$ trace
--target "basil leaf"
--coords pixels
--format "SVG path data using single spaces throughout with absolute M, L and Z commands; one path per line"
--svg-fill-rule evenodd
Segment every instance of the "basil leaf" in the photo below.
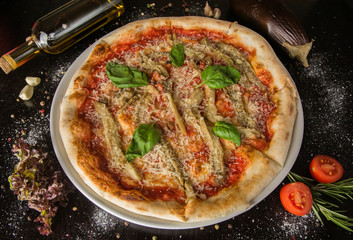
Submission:
M 178 44 L 174 46 L 173 47 L 169 53 L 170 59 L 171 61 L 174 66 L 179 67 L 183 66 L 185 58 L 184 49 L 182 44 Z
M 117 64 L 112 62 L 108 62 L 106 66 L 106 70 L 108 77 L 113 83 L 115 85 L 120 88 L 127 88 L 132 87 L 145 86 L 149 84 L 146 73 L 139 71 L 138 69 L 129 67 L 122 65 Z
M 159 141 L 160 137 L 159 133 L 154 127 L 154 123 L 152 124 L 140 124 L 134 133 L 132 139 L 128 148 L 126 152 L 125 156 L 128 162 L 130 162 L 136 158 L 137 157 L 141 157 L 148 153 L 157 142 Z
M 239 131 L 231 124 L 224 121 L 217 121 L 213 128 L 213 131 L 217 136 L 230 141 L 234 143 L 238 146 L 242 145 L 241 144 L 241 141 Z
M 236 84 L 240 78 L 240 74 L 238 70 L 233 67 L 229 66 L 213 65 L 207 67 L 202 71 L 201 76 L 203 82 L 197 86 L 195 87 L 197 88 L 204 84 L 213 89 L 220 89 L 232 84 Z

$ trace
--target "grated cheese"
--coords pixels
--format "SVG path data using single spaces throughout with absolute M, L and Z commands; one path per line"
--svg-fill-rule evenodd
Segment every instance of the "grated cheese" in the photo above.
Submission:
M 207 199 L 205 192 L 212 190 L 212 179 L 224 174 L 224 169 L 212 163 L 214 157 L 224 156 L 217 154 L 210 142 L 211 137 L 205 139 L 195 121 L 187 119 L 186 112 L 192 108 L 198 117 L 202 117 L 203 113 L 207 109 L 205 101 L 205 94 L 201 95 L 200 102 L 190 101 L 196 90 L 195 86 L 201 82 L 201 68 L 195 64 L 199 60 L 194 53 L 201 52 L 210 59 L 217 59 L 212 51 L 204 45 L 199 43 L 185 43 L 189 52 L 182 67 L 170 67 L 167 58 L 173 43 L 167 39 L 159 39 L 155 41 L 147 41 L 144 45 L 137 43 L 131 44 L 130 49 L 123 51 L 110 61 L 139 69 L 146 72 L 149 77 L 157 69 L 150 67 L 141 68 L 142 60 L 151 61 L 160 65 L 168 71 L 169 76 L 164 76 L 158 81 L 162 81 L 163 89 L 155 85 L 155 91 L 149 91 L 144 87 L 134 88 L 134 91 L 124 97 L 117 96 L 119 89 L 109 79 L 103 66 L 94 76 L 97 80 L 97 87 L 91 90 L 90 98 L 98 102 L 104 102 L 111 112 L 118 127 L 117 133 L 109 132 L 109 134 L 119 136 L 119 144 L 112 146 L 111 151 L 120 151 L 125 152 L 130 143 L 133 133 L 139 124 L 149 124 L 155 122 L 166 141 L 166 144 L 158 143 L 144 156 L 133 160 L 132 165 L 142 177 L 140 184 L 144 186 L 153 187 L 160 186 L 177 189 L 186 188 L 183 182 L 189 180 L 197 196 L 201 199 Z M 243 99 L 247 108 L 245 114 L 246 121 L 254 117 L 258 126 L 262 127 L 266 125 L 266 120 L 263 116 L 270 113 L 264 112 L 261 101 L 268 101 L 266 96 L 260 95 L 260 99 L 255 100 Z M 85 117 L 94 127 L 91 132 L 98 136 L 103 136 L 102 125 L 99 120 L 99 116 L 93 108 L 85 110 Z M 245 137 L 263 137 L 256 129 L 243 127 L 241 131 Z M 91 143 L 94 148 L 107 149 L 106 142 L 98 138 L 93 138 Z M 114 171 L 118 171 L 125 177 L 129 177 L 127 173 L 121 170 L 122 166 L 115 162 L 108 166 Z M 247 86 L 255 86 L 244 76 L 241 82 Z M 213 119 L 223 119 L 232 122 L 230 118 L 223 118 L 216 112 Z M 136 101 L 128 102 L 134 95 L 139 97 Z M 237 87 L 239 99 L 245 98 Z M 180 171 L 172 163 L 180 164 Z M 175 155 L 170 155 L 167 151 L 172 151 Z M 215 159 L 219 161 L 223 164 L 223 159 Z M 166 96 L 170 97 L 169 102 Z M 238 60 L 237 64 L 242 64 Z

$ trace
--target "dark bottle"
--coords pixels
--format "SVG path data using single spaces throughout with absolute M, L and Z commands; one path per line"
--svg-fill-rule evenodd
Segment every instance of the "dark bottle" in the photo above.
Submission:
M 20 66 L 34 57 L 42 51 L 51 54 L 57 54 L 62 52 L 74 44 L 112 20 L 120 16 L 124 11 L 124 6 L 122 0 L 73 0 L 60 7 L 39 19 L 35 22 L 32 29 L 31 36 L 26 39 L 26 42 L 4 55 L 0 58 L 0 66 L 6 74 Z

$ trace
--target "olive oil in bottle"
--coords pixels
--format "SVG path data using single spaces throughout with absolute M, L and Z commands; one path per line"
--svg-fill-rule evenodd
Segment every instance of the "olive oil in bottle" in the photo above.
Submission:
M 37 20 L 34 24 L 30 35 L 26 40 L 26 42 L 4 55 L 0 59 L 0 66 L 6 74 L 20 66 L 42 52 L 53 54 L 57 54 L 62 52 L 74 44 L 119 16 L 124 12 L 124 6 L 122 0 L 73 0 L 60 7 Z

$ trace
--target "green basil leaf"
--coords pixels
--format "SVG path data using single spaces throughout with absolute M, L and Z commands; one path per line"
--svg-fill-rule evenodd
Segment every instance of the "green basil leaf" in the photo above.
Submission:
M 173 47 L 169 53 L 170 59 L 171 61 L 174 66 L 179 67 L 183 66 L 185 58 L 184 49 L 182 44 L 178 44 L 174 46 Z
M 213 89 L 218 89 L 226 87 L 232 84 L 236 84 L 240 78 L 240 74 L 238 70 L 233 67 L 229 66 L 214 65 L 206 67 L 203 71 L 202 70 L 201 77 L 203 81 L 202 83 L 196 86 L 196 88 L 197 88 L 204 84 Z
M 238 146 L 242 145 L 241 144 L 241 141 L 239 131 L 231 124 L 224 121 L 217 121 L 213 128 L 213 131 L 217 136 L 230 141 L 234 143 Z
M 130 162 L 133 160 L 137 157 L 141 157 L 143 156 L 150 151 L 155 144 L 159 141 L 160 137 L 159 133 L 154 127 L 154 123 L 152 124 L 140 124 L 134 133 L 132 139 L 128 148 L 125 155 L 126 159 Z
M 106 70 L 108 77 L 113 83 L 115 85 L 120 88 L 125 88 L 142 86 L 146 86 L 149 84 L 146 73 L 142 72 L 135 68 L 129 67 L 111 62 L 108 62 L 106 66 Z

